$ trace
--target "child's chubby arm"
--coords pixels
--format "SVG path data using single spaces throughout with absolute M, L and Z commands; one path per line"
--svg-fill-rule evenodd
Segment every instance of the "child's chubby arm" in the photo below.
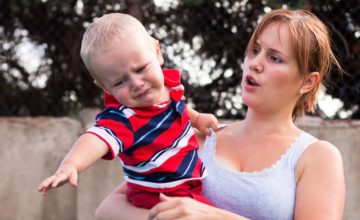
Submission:
M 216 117 L 212 114 L 204 113 L 200 113 L 188 106 L 187 105 L 187 109 L 189 113 L 191 124 L 192 126 L 196 128 L 202 133 L 208 135 L 210 135 L 210 129 L 208 128 L 212 128 L 215 132 L 216 131 L 219 129 L 219 123 Z
M 47 195 L 47 191 L 58 187 L 68 182 L 75 187 L 77 186 L 78 174 L 85 169 L 94 163 L 102 157 L 108 152 L 108 148 L 105 142 L 99 138 L 95 135 L 89 133 L 85 133 L 78 138 L 73 145 L 71 149 L 64 158 L 56 172 L 51 176 L 47 178 L 39 185 L 38 190 L 40 192 L 45 196 Z

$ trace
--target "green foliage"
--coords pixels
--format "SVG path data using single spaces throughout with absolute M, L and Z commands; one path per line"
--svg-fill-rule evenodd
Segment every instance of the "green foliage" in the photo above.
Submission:
M 307 9 L 307 0 L 293 0 L 287 1 L 281 0 L 267 0 L 267 4 L 272 8 L 280 8 L 284 5 L 286 5 L 290 8 L 303 9 Z
M 335 82 L 326 92 L 344 102 L 344 110 L 352 110 L 352 118 L 360 118 L 359 102 L 360 80 L 359 52 L 360 44 L 355 32 L 359 32 L 359 8 L 356 0 L 308 1 L 303 0 L 293 1 L 266 1 L 256 0 L 252 1 L 218 0 L 189 0 L 179 1 L 179 5 L 165 10 L 154 5 L 152 1 L 110 0 L 17 0 L 1 0 L 0 5 L 0 78 L 0 115 L 53 115 L 58 116 L 76 113 L 80 108 L 102 106 L 102 95 L 100 90 L 95 87 L 79 56 L 80 42 L 86 25 L 94 18 L 106 13 L 117 11 L 135 15 L 145 24 L 153 35 L 159 39 L 166 59 L 166 66 L 173 67 L 177 63 L 185 74 L 183 80 L 189 102 L 193 102 L 198 110 L 205 112 L 212 112 L 224 118 L 242 118 L 245 113 L 245 107 L 239 104 L 242 62 L 246 45 L 259 18 L 264 12 L 265 7 L 277 8 L 285 4 L 289 7 L 310 9 L 320 17 L 330 28 L 334 41 L 334 47 L 337 56 L 350 76 L 339 77 L 334 71 Z M 20 45 L 27 41 L 43 49 L 44 53 L 37 69 L 31 70 L 21 63 L 21 57 L 18 53 Z M 203 84 L 201 79 L 197 82 L 189 82 L 188 79 L 195 74 L 193 69 L 173 60 L 175 55 L 184 60 L 194 60 L 196 55 L 203 61 L 197 64 L 195 69 L 209 73 L 211 81 Z M 46 79 L 46 84 L 39 86 L 39 79 Z M 173 55 L 166 53 L 170 49 L 174 51 Z M 190 45 L 190 50 L 185 45 Z

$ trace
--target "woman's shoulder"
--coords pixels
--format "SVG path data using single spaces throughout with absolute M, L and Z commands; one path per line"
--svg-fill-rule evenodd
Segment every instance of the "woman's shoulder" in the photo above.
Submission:
M 327 168 L 333 168 L 337 167 L 339 168 L 343 165 L 341 153 L 337 147 L 331 143 L 327 141 L 323 140 L 317 140 L 310 144 L 307 148 L 302 155 L 298 163 L 298 171 L 302 172 L 308 170 L 323 172 Z M 310 169 L 306 169 L 310 167 Z
M 315 161 L 320 159 L 323 160 L 331 159 L 341 158 L 341 154 L 339 150 L 336 146 L 329 142 L 324 140 L 317 140 L 310 144 L 308 148 L 309 149 L 306 149 L 303 155 L 304 158 L 309 160 L 313 160 Z
M 216 138 L 217 140 L 221 139 L 220 140 L 233 135 L 234 133 L 234 129 L 239 123 L 239 121 L 222 121 L 222 125 L 220 127 L 215 133 Z M 195 135 L 199 145 L 199 147 L 201 150 L 203 146 L 207 137 L 206 134 L 200 132 L 198 129 L 194 128 L 195 132 Z
M 242 122 L 239 120 L 235 121 L 224 121 L 223 125 L 216 133 L 217 140 L 218 139 L 225 138 L 230 136 L 237 135 L 238 135 L 237 129 L 241 124 Z

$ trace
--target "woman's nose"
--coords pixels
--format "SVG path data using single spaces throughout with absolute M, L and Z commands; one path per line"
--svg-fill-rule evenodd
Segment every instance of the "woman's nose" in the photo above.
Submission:
M 263 68 L 263 64 L 262 57 L 259 55 L 255 56 L 257 57 L 253 57 L 253 58 L 250 62 L 249 66 L 250 70 L 255 71 L 253 72 L 258 73 L 262 72 L 264 67 Z

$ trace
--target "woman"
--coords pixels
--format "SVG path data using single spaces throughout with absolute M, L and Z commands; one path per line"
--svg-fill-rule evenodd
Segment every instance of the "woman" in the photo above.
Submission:
M 341 219 L 344 207 L 345 188 L 342 158 L 337 148 L 328 142 L 319 140 L 298 128 L 294 122 L 300 115 L 313 110 L 320 84 L 327 77 L 331 64 L 341 69 L 331 50 L 328 32 L 324 24 L 314 14 L 301 10 L 275 10 L 265 15 L 253 34 L 246 51 L 242 84 L 242 101 L 249 107 L 244 120 L 230 124 L 225 128 L 207 138 L 201 152 L 208 174 L 204 182 L 204 194 L 216 207 L 212 207 L 187 198 L 173 198 L 161 196 L 162 202 L 150 210 L 134 208 L 126 201 L 123 194 L 124 184 L 110 194 L 97 211 L 96 219 L 243 219 Z

